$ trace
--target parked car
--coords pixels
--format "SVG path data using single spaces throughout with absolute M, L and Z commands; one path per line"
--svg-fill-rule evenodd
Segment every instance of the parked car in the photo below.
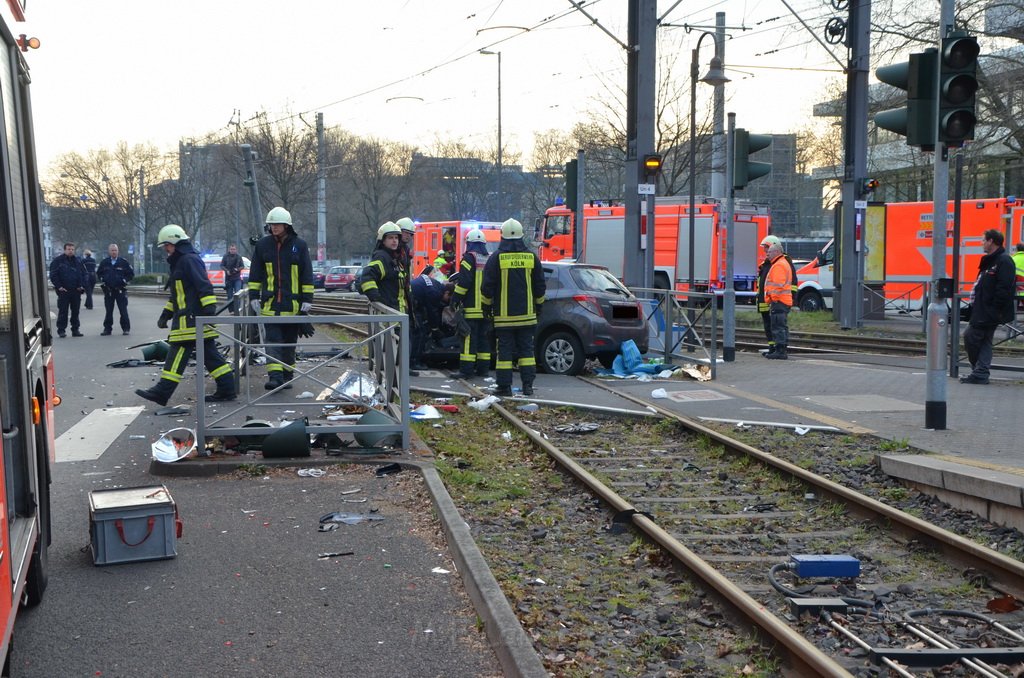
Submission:
M 576 375 L 582 371 L 588 357 L 597 359 L 606 367 L 610 367 L 625 341 L 632 339 L 642 354 L 648 350 L 648 330 L 641 303 L 605 267 L 571 262 L 543 262 L 547 291 L 535 334 L 536 359 L 539 370 L 552 374 Z M 461 343 L 457 336 L 443 339 L 440 345 L 431 343 L 424 356 L 425 360 L 456 359 Z
M 209 280 L 215 287 L 224 285 L 224 272 L 221 266 L 221 261 L 224 255 L 214 254 L 208 254 L 202 256 L 203 261 L 208 273 Z M 251 260 L 243 256 L 243 268 L 241 272 L 241 279 L 244 284 L 248 281 Z
M 314 289 L 324 289 L 325 279 L 328 271 L 328 267 L 322 267 L 314 263 L 313 266 L 313 275 Z
M 362 267 L 356 266 L 334 266 L 328 272 L 325 277 L 323 287 L 326 292 L 337 290 L 357 291 L 358 280 Z

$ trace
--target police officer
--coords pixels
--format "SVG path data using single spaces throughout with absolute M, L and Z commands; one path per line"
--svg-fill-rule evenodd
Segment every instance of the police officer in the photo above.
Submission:
M 157 323 L 160 328 L 170 328 L 167 340 L 170 347 L 159 381 L 149 389 L 134 391 L 139 396 L 162 406 L 166 405 L 181 379 L 196 346 L 196 315 L 214 315 L 216 299 L 203 261 L 192 245 L 185 231 L 178 225 L 171 224 L 163 227 L 158 234 L 158 243 L 168 255 L 170 274 L 168 282 L 169 298 Z M 205 368 L 216 381 L 216 392 L 205 396 L 207 402 L 234 400 L 237 396 L 232 368 L 222 356 L 215 343 L 216 329 L 206 324 L 203 335 Z
M 766 357 L 775 351 L 776 344 L 771 326 L 770 309 L 769 305 L 765 298 L 765 284 L 767 276 L 772 264 L 771 260 L 766 255 L 759 265 L 756 293 L 757 310 L 761 314 L 764 332 L 768 341 L 768 352 L 764 354 Z M 796 300 L 798 288 L 796 269 L 789 255 L 783 254 L 790 266 L 792 275 L 791 294 L 791 299 Z M 774 235 L 768 235 L 759 243 L 766 254 L 768 249 L 772 245 L 782 246 L 779 238 Z
M 134 277 L 133 268 L 127 260 L 119 257 L 119 246 L 112 242 L 108 247 L 108 256 L 101 261 L 97 270 L 97 274 L 104 296 L 104 303 L 105 313 L 101 335 L 108 336 L 112 334 L 113 316 L 114 305 L 118 308 L 120 324 L 123 335 L 129 335 L 131 327 L 127 307 L 128 303 L 126 286 Z
M 497 252 L 489 257 L 484 268 L 480 292 L 484 315 L 492 313 L 497 344 L 496 380 L 497 384 L 496 395 L 511 396 L 512 373 L 513 361 L 518 360 L 523 395 L 532 395 L 536 368 L 534 345 L 534 332 L 538 315 L 545 298 L 546 287 L 540 261 L 536 254 L 530 251 L 523 240 L 523 227 L 516 219 L 509 219 L 501 225 L 501 239 Z
M 87 282 L 87 273 L 82 262 L 75 254 L 76 244 L 69 242 L 64 244 L 64 251 L 51 262 L 49 270 L 49 277 L 57 294 L 58 306 L 57 328 L 59 337 L 65 338 L 70 314 L 70 323 L 73 337 L 80 337 L 84 336 L 80 331 L 79 311 L 82 294 L 85 290 Z
M 265 221 L 270 233 L 255 245 L 248 284 L 250 303 L 257 314 L 264 316 L 295 316 L 307 314 L 311 307 L 314 291 L 312 264 L 307 245 L 293 230 L 291 213 L 279 206 L 269 210 Z M 267 366 L 268 378 L 264 389 L 271 390 L 281 387 L 291 388 L 296 359 L 295 347 L 302 324 L 269 324 L 265 326 L 267 344 L 282 344 L 268 347 L 267 352 L 272 359 Z
M 432 267 L 426 266 L 420 275 L 413 279 L 411 286 L 415 319 L 414 330 L 411 334 L 410 367 L 415 371 L 427 367 L 421 362 L 428 340 L 431 336 L 438 345 L 443 338 L 442 327 L 442 314 L 450 299 L 453 286 L 450 282 L 444 283 L 435 280 L 431 277 Z
M 476 376 L 485 376 L 489 373 L 491 356 L 488 333 L 491 323 L 485 316 L 480 291 L 483 280 L 483 273 L 489 259 L 484 232 L 478 229 L 473 229 L 466 234 L 466 247 L 460 265 L 453 297 L 453 305 L 462 308 L 463 316 L 469 328 L 469 334 L 464 337 L 460 354 L 460 365 L 459 376 L 467 379 Z
M 89 310 L 93 309 L 93 294 L 95 285 L 97 281 L 97 263 L 90 249 L 84 250 L 83 263 L 87 276 L 85 288 L 85 300 L 84 307 Z

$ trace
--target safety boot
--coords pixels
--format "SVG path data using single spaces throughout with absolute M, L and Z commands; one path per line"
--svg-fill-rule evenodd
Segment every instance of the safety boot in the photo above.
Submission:
M 220 402 L 236 400 L 237 396 L 235 386 L 233 373 L 229 372 L 216 378 L 216 390 L 213 394 L 208 394 L 204 397 L 206 402 Z
M 788 358 L 786 345 L 778 344 L 776 347 L 775 352 L 773 353 L 766 354 L 765 358 L 776 360 L 787 360 Z
M 522 395 L 526 396 L 530 396 L 534 395 L 534 389 L 532 383 L 528 384 L 524 383 L 522 387 Z
M 136 389 L 135 392 L 138 396 L 162 406 L 166 406 L 169 399 L 172 395 L 177 385 L 176 383 L 166 379 L 161 379 L 155 385 L 148 389 Z
M 293 372 L 289 370 L 284 370 L 282 373 L 282 381 L 284 385 L 284 390 L 289 390 L 293 388 L 293 386 L 290 382 L 293 380 L 294 376 Z
M 264 386 L 265 390 L 273 390 L 284 385 L 284 378 L 281 371 L 276 371 L 269 373 L 268 378 Z

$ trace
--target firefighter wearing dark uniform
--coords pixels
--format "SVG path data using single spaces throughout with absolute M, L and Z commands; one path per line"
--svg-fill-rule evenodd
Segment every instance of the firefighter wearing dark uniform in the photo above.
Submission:
M 469 328 L 469 334 L 464 337 L 460 354 L 460 377 L 486 376 L 489 372 L 491 356 L 488 333 L 491 323 L 484 315 L 482 300 L 480 291 L 485 267 L 489 259 L 484 233 L 478 229 L 473 229 L 466 234 L 466 248 L 457 274 L 453 300 L 453 305 L 461 306 L 464 318 Z
M 134 391 L 140 397 L 165 406 L 181 379 L 196 346 L 196 315 L 214 315 L 216 299 L 204 263 L 191 244 L 186 233 L 180 226 L 171 224 L 161 228 L 158 237 L 158 243 L 168 255 L 170 274 L 168 285 L 170 296 L 157 323 L 158 327 L 170 330 L 167 340 L 170 347 L 159 382 L 149 389 Z M 237 398 L 232 368 L 219 351 L 215 343 L 216 331 L 211 325 L 205 325 L 203 334 L 205 367 L 216 382 L 216 393 L 206 395 L 206 401 L 228 401 Z
M 400 238 L 402 229 L 389 220 L 378 229 L 376 247 L 371 259 L 361 272 L 359 288 L 361 293 L 368 297 L 371 301 L 381 303 L 402 313 L 409 313 L 405 291 L 407 284 L 407 273 L 402 262 Z
M 258 316 L 293 316 L 306 315 L 310 309 L 314 293 L 314 283 L 312 265 L 307 244 L 293 230 L 291 213 L 279 206 L 269 210 L 265 221 L 269 233 L 256 243 L 251 263 L 248 284 L 251 306 Z M 267 368 L 268 378 L 264 389 L 290 388 L 296 361 L 295 347 L 302 324 L 276 324 L 266 323 L 265 327 L 268 361 Z
M 490 256 L 484 268 L 480 292 L 484 315 L 492 314 L 497 343 L 496 380 L 496 395 L 511 395 L 513 361 L 518 360 L 523 395 L 532 395 L 536 368 L 534 333 L 538 315 L 545 298 L 546 287 L 540 260 L 523 242 L 523 226 L 514 219 L 509 219 L 501 225 L 501 239 L 498 250 Z
M 764 331 L 768 342 L 768 350 L 764 355 L 775 352 L 776 344 L 771 327 L 770 306 L 765 300 L 765 285 L 767 276 L 772 264 L 771 260 L 766 256 L 759 265 L 756 292 L 757 311 L 761 314 Z M 791 299 L 796 301 L 798 290 L 798 280 L 795 267 L 789 255 L 783 254 L 790 267 L 792 276 L 791 293 Z M 768 235 L 759 243 L 765 252 L 772 244 L 778 244 L 781 248 L 781 241 L 777 236 Z

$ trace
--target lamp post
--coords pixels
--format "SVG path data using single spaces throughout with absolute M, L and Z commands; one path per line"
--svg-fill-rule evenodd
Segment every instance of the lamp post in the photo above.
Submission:
M 688 293 L 692 293 L 695 286 L 695 250 L 694 246 L 695 230 L 696 133 L 696 85 L 699 74 L 699 53 L 701 42 L 708 36 L 715 40 L 716 55 L 711 59 L 708 73 L 700 80 L 713 86 L 720 86 L 729 81 L 724 75 L 718 39 L 714 33 L 703 31 L 698 39 L 696 47 L 692 50 L 691 71 L 690 128 L 690 144 L 689 219 L 688 223 L 689 239 L 688 268 Z M 688 317 L 692 329 L 693 313 L 692 295 L 687 295 Z M 732 228 L 732 224 L 727 224 L 727 228 Z
M 497 172 L 497 207 L 495 216 L 496 220 L 501 220 L 504 209 L 504 203 L 502 185 L 502 176 L 503 172 L 502 161 L 502 125 L 501 82 L 501 51 L 479 50 L 482 55 L 497 55 Z

